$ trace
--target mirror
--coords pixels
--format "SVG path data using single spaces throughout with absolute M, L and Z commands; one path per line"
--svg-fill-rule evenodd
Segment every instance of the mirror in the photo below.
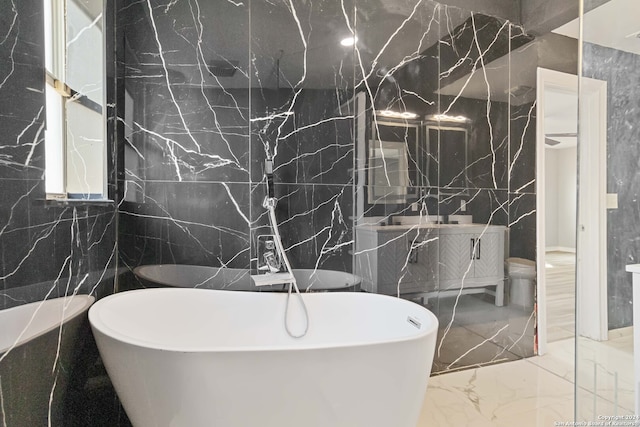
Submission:
M 372 120 L 372 133 L 374 138 L 368 141 L 367 180 L 369 188 L 368 204 L 395 204 L 406 203 L 410 197 L 416 195 L 415 188 L 423 186 L 437 186 L 448 189 L 467 189 L 471 184 L 469 177 L 468 130 L 466 126 L 468 119 L 459 116 L 451 119 L 451 124 L 429 121 L 399 122 Z
M 468 176 L 468 133 L 466 128 L 447 126 L 442 126 L 435 124 L 427 124 L 425 130 L 427 153 L 430 158 L 438 158 L 439 174 L 438 178 L 439 186 L 443 188 L 467 188 L 470 184 Z
M 407 199 L 407 188 L 409 185 L 408 162 L 408 156 L 406 144 L 403 142 L 387 141 L 369 141 L 369 180 L 370 184 L 373 188 L 369 193 L 369 203 L 373 204 L 388 203 L 404 203 Z
M 368 182 L 371 189 L 368 194 L 368 203 L 373 204 L 397 204 L 407 202 L 407 197 L 416 194 L 410 190 L 423 181 L 420 175 L 420 161 L 417 150 L 420 145 L 420 122 L 381 120 L 374 119 L 372 123 L 372 139 L 368 141 Z

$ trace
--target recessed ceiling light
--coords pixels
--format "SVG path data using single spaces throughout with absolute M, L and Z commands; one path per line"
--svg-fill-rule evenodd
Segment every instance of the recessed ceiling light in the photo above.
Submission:
M 342 46 L 349 47 L 354 45 L 358 41 L 357 37 L 353 36 L 352 37 L 348 37 L 341 40 L 340 43 Z

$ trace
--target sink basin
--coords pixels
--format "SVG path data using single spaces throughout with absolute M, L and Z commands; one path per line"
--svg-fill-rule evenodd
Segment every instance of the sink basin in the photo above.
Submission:
M 466 224 L 470 224 L 474 221 L 472 215 L 466 215 L 458 214 L 456 215 L 449 215 L 448 218 L 448 223 Z
M 412 216 L 393 216 L 393 224 L 398 225 L 417 225 L 438 224 L 443 222 L 443 216 L 439 215 L 416 215 Z
M 415 215 L 411 216 L 393 216 L 393 225 L 432 225 L 443 224 L 445 217 L 442 215 Z M 472 215 L 448 215 L 448 224 L 467 225 L 472 225 Z

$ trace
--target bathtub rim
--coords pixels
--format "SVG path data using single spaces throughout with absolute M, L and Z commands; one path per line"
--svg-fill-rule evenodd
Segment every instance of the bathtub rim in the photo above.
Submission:
M 158 267 L 170 267 L 191 269 L 212 269 L 224 274 L 225 270 L 232 274 L 237 274 L 234 278 L 246 277 L 249 289 L 218 289 L 202 288 L 213 290 L 231 290 L 241 292 L 253 292 L 254 286 L 250 278 L 252 271 L 248 269 L 219 267 L 191 264 L 159 263 L 161 264 L 142 264 L 135 267 L 131 270 L 135 277 L 139 279 L 159 285 L 175 288 L 188 288 L 185 286 L 173 283 L 160 277 L 154 276 L 153 270 Z M 348 289 L 355 288 L 360 289 L 363 279 L 359 276 L 355 274 L 338 270 L 295 268 L 292 271 L 305 274 L 312 271 L 334 273 L 352 277 L 354 280 L 350 283 L 334 287 L 323 287 L 311 286 L 310 291 L 337 291 L 344 290 L 348 292 Z M 193 288 L 200 288 L 202 284 L 211 279 L 219 277 L 217 273 L 196 286 Z M 234 281 L 229 284 L 233 285 L 238 281 Z M 303 291 L 302 286 L 299 290 Z
M 319 293 L 304 293 L 303 298 L 326 298 L 326 295 L 334 295 L 333 299 L 339 295 L 349 294 L 362 295 L 366 298 L 392 300 L 396 303 L 404 304 L 425 312 L 430 321 L 424 328 L 414 335 L 375 341 L 355 341 L 347 343 L 336 344 L 333 342 L 308 344 L 303 346 L 289 346 L 280 344 L 267 346 L 263 345 L 252 345 L 240 347 L 236 346 L 209 346 L 175 348 L 133 338 L 106 325 L 97 314 L 102 306 L 107 304 L 109 300 L 119 298 L 126 294 L 149 292 L 163 292 L 186 293 L 198 292 L 217 293 L 237 293 L 237 291 L 190 288 L 149 288 L 124 291 L 109 295 L 99 300 L 89 308 L 88 316 L 91 329 L 103 335 L 109 339 L 122 343 L 140 348 L 168 352 L 196 354 L 201 353 L 234 353 L 257 352 L 294 352 L 325 350 L 340 348 L 355 348 L 381 345 L 420 340 L 438 332 L 439 322 L 435 314 L 426 308 L 413 302 L 392 296 L 378 294 L 357 292 Z M 280 295 L 283 299 L 284 293 L 255 293 L 262 295 Z M 302 342 L 297 339 L 292 338 L 293 342 Z
M 208 266 L 191 264 L 158 263 L 156 264 L 144 264 L 134 267 L 131 271 L 137 278 L 160 285 L 175 288 L 186 288 L 185 286 L 177 285 L 168 281 L 148 273 L 148 271 L 152 271 L 158 267 L 176 267 L 199 268 L 204 268 L 220 270 L 224 269 L 230 272 L 237 271 L 239 275 L 244 275 L 245 271 L 248 278 L 249 276 L 249 270 Z M 219 277 L 216 275 L 208 278 L 207 280 Z M 198 288 L 203 284 L 201 283 L 195 288 Z
M 25 344 L 60 328 L 62 324 L 66 323 L 87 312 L 96 300 L 95 296 L 87 294 L 76 294 L 67 296 L 55 297 L 16 306 L 6 309 L 0 311 L 0 313 L 8 313 L 34 309 L 34 311 L 26 325 L 19 326 L 21 329 L 14 341 L 8 346 L 0 348 L 0 359 L 5 354 Z M 65 310 L 64 318 L 54 318 L 56 322 L 45 328 L 40 329 L 37 333 L 25 336 L 25 330 L 38 315 L 43 305 L 48 304 L 60 304 L 69 299 L 75 299 L 80 300 L 84 303 L 69 315 Z

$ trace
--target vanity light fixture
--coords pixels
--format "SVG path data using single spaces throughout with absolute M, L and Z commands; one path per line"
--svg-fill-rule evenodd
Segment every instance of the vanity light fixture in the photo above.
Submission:
M 354 45 L 357 43 L 358 39 L 356 36 L 351 36 L 345 38 L 340 41 L 340 44 L 345 47 L 349 47 Z
M 440 122 L 446 122 L 465 123 L 470 121 L 467 117 L 459 115 L 457 116 L 452 116 L 445 114 L 436 114 L 427 117 L 428 119 Z
M 419 116 L 418 115 L 414 113 L 405 111 L 403 112 L 398 112 L 390 110 L 376 110 L 376 114 L 384 117 L 400 119 L 415 119 Z

